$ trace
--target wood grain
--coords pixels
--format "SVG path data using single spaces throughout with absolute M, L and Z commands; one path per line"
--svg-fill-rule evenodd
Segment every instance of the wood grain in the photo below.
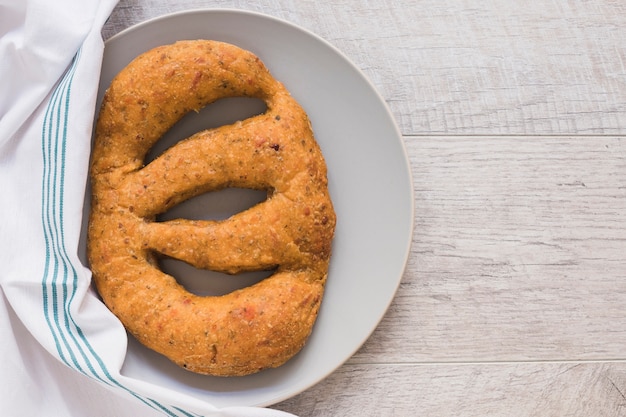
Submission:
M 368 76 L 388 103 L 405 135 L 494 134 L 623 134 L 626 130 L 626 45 L 622 28 L 626 26 L 626 3 L 619 1 L 588 1 L 542 0 L 529 4 L 507 0 L 470 1 L 466 0 L 343 1 L 325 5 L 315 1 L 247 1 L 199 0 L 162 2 L 157 0 L 129 0 L 119 3 L 103 32 L 107 38 L 131 24 L 174 11 L 211 7 L 242 8 L 286 19 L 315 33 L 339 48 Z
M 511 363 L 507 364 L 463 364 L 366 366 L 362 365 L 345 366 L 305 394 L 297 396 L 273 407 L 285 411 L 298 411 L 301 416 L 316 417 L 361 415 L 371 417 L 426 416 L 501 417 L 614 417 L 623 416 L 626 409 L 626 399 L 623 388 L 626 384 L 626 363 L 597 364 L 593 363 Z
M 404 361 L 545 360 L 624 358 L 626 331 L 622 319 L 626 314 L 626 144 L 620 137 L 495 137 L 411 137 L 407 144 L 412 163 L 416 201 L 416 225 L 410 262 L 395 301 L 379 329 L 356 357 L 361 361 L 371 361 L 380 356 L 394 362 Z

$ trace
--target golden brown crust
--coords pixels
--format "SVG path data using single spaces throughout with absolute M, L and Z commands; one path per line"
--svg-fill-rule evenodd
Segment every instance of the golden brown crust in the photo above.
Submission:
M 196 40 L 159 47 L 140 55 L 116 76 L 105 95 L 97 124 L 91 165 L 92 203 L 88 234 L 88 256 L 96 285 L 105 303 L 139 341 L 187 369 L 199 373 L 228 376 L 248 374 L 283 364 L 303 347 L 316 319 L 326 280 L 336 216 L 327 190 L 326 166 L 304 111 L 255 55 L 232 45 L 213 41 Z M 181 117 L 220 98 L 232 96 L 257 97 L 267 102 L 267 112 L 234 124 L 200 132 L 177 144 L 144 167 L 147 150 Z M 155 216 L 194 195 L 227 187 L 240 187 L 269 190 L 267 200 L 224 221 L 176 220 L 156 223 Z M 230 273 L 276 268 L 275 274 L 255 285 L 220 297 L 201 297 L 185 291 L 174 278 L 157 269 L 157 257 L 170 256 L 197 267 Z

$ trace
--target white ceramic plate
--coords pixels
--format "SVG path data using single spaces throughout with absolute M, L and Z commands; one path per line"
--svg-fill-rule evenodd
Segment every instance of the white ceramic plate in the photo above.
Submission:
M 368 338 L 384 315 L 400 283 L 408 256 L 413 226 L 413 196 L 409 164 L 400 134 L 384 102 L 360 71 L 339 52 L 320 38 L 302 29 L 278 19 L 246 11 L 209 9 L 178 13 L 151 20 L 123 31 L 108 41 L 105 48 L 100 89 L 100 98 L 114 75 L 137 55 L 153 47 L 185 39 L 205 38 L 229 42 L 256 53 L 277 79 L 283 82 L 308 113 L 328 166 L 330 190 L 338 218 L 328 282 L 319 317 L 307 345 L 297 356 L 281 367 L 245 377 L 219 378 L 193 374 L 183 370 L 130 339 L 122 374 L 177 390 L 208 401 L 216 406 L 243 405 L 266 406 L 286 399 L 310 387 L 325 378 L 354 354 Z M 224 103 L 213 112 L 185 119 L 175 127 L 170 141 L 205 127 L 225 122 L 243 112 L 253 113 L 261 110 L 258 103 L 249 100 L 241 103 Z M 260 198 L 255 193 L 230 190 L 215 198 L 190 200 L 182 212 L 190 216 L 199 215 L 203 210 L 218 211 L 214 216 L 227 215 L 252 204 Z M 226 292 L 228 287 L 213 289 L 192 275 L 184 284 L 194 292 Z M 235 285 L 245 285 L 263 277 L 254 274 L 243 278 Z M 219 285 L 219 276 L 209 276 L 204 280 Z M 180 265 L 170 265 L 171 272 L 175 274 Z

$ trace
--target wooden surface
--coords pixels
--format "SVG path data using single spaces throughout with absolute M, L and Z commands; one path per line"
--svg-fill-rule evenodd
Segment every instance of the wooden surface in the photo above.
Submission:
M 135 23 L 173 11 L 210 7 L 243 8 L 283 18 L 314 32 L 340 49 L 366 74 L 386 100 L 403 134 L 414 176 L 416 219 L 413 248 L 399 291 L 382 323 L 358 353 L 326 380 L 297 396 L 272 407 L 302 416 L 625 416 L 626 408 L 626 3 L 619 1 L 412 0 L 396 1 L 302 1 L 130 0 L 119 3 L 103 31 L 105 39 Z

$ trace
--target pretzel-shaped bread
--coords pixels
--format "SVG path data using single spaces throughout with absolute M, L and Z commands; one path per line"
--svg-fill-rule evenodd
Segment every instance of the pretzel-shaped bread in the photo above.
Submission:
M 328 191 L 326 165 L 306 114 L 281 83 L 274 79 L 256 55 L 227 43 L 195 39 L 158 47 L 138 56 L 114 78 L 103 99 L 97 123 L 90 170 L 92 197 L 88 234 L 88 256 L 96 287 L 106 305 L 142 344 L 162 354 L 180 366 L 197 373 L 224 376 L 244 375 L 283 364 L 303 347 L 317 317 L 327 277 L 336 217 Z M 170 148 L 146 165 L 146 155 L 159 138 L 189 111 L 197 111 L 217 99 L 238 96 L 258 98 L 266 102 L 266 112 L 229 125 L 201 131 Z M 157 215 L 198 194 L 230 187 L 267 190 L 268 199 L 223 221 L 181 219 L 157 222 Z M 200 268 L 233 274 L 244 271 L 275 270 L 271 276 L 253 285 L 222 296 L 201 296 L 190 293 L 171 276 L 161 271 L 157 261 L 167 256 Z

